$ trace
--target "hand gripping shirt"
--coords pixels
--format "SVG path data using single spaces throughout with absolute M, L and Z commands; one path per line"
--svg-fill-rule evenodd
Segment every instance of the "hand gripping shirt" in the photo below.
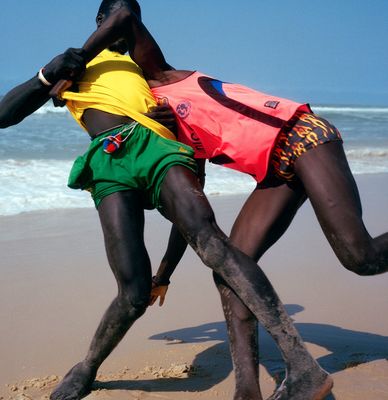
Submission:
M 196 158 L 206 158 L 213 162 L 252 175 L 259 183 L 263 180 L 267 173 L 271 153 L 281 129 L 298 111 L 311 112 L 310 106 L 256 91 L 241 85 L 222 82 L 198 72 L 193 72 L 190 76 L 178 82 L 151 89 L 156 99 L 167 99 L 169 104 L 175 111 L 178 121 L 178 140 L 194 148 Z
M 78 92 L 66 91 L 62 94 L 62 98 L 67 101 L 66 104 L 69 110 L 78 123 L 85 129 L 82 119 L 83 114 L 85 110 L 91 108 L 118 115 L 124 115 L 138 122 L 142 125 L 150 129 L 164 138 L 175 140 L 175 135 L 167 128 L 142 114 L 149 112 L 151 106 L 156 106 L 156 102 L 144 78 L 141 70 L 135 62 L 128 56 L 106 50 L 104 50 L 88 64 L 84 75 L 78 83 Z

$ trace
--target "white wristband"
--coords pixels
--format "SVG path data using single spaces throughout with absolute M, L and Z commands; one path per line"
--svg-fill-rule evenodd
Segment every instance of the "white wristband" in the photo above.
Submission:
M 43 72 L 44 68 L 41 68 L 39 71 L 38 75 L 38 79 L 46 86 L 52 86 L 52 84 L 44 77 Z

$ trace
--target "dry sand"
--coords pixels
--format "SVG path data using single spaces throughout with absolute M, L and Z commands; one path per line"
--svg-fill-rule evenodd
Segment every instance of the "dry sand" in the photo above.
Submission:
M 0 399 L 44 399 L 61 376 L 84 355 L 101 315 L 115 294 L 115 283 L 107 266 L 101 234 L 95 209 L 35 213 L 0 218 L 1 281 L 0 286 Z M 388 274 L 368 278 L 355 276 L 341 267 L 324 239 L 310 206 L 306 204 L 300 211 L 288 232 L 266 255 L 260 262 L 287 307 L 308 347 L 324 368 L 333 374 L 335 386 L 331 399 L 342 400 L 388 400 Z M 232 399 L 234 380 L 221 307 L 209 272 L 190 249 L 174 276 L 165 305 L 161 308 L 154 306 L 135 325 L 102 367 L 95 390 L 86 398 L 91 399 L 138 399 L 207 400 Z M 357 177 L 364 206 L 365 222 L 372 236 L 388 231 L 388 175 L 370 175 Z M 268 396 L 273 390 L 283 368 L 280 356 L 267 334 L 260 330 L 261 348 L 260 372 L 264 395 Z M 155 212 L 147 212 L 146 240 L 154 269 L 158 266 L 168 236 L 169 224 Z M 211 198 L 220 225 L 227 233 L 244 200 L 244 196 Z

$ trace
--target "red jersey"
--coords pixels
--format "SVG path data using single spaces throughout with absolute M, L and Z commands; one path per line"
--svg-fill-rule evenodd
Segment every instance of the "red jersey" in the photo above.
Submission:
M 193 147 L 196 158 L 206 158 L 213 162 L 251 175 L 259 182 L 263 180 L 266 175 L 272 150 L 280 130 L 294 115 L 299 110 L 306 112 L 312 112 L 307 104 L 298 103 L 259 92 L 241 85 L 222 82 L 198 72 L 193 72 L 190 76 L 178 82 L 151 89 L 156 99 L 167 99 L 169 104 L 175 111 L 178 123 L 178 140 Z

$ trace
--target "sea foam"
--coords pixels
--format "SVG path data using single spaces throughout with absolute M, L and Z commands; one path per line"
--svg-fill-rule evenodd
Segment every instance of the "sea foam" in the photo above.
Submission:
M 69 189 L 66 185 L 68 175 L 75 157 L 84 152 L 89 143 L 88 137 L 70 117 L 65 108 L 56 108 L 49 102 L 22 123 L 2 131 L 0 137 L 0 215 L 10 215 L 37 210 L 64 208 L 93 207 L 93 203 L 88 192 Z M 339 128 L 343 135 L 346 153 L 353 173 L 360 174 L 388 173 L 388 107 L 352 107 L 317 106 L 312 109 L 329 120 Z M 257 184 L 250 176 L 219 166 L 207 163 L 207 171 L 205 193 L 210 196 L 237 194 L 249 194 Z

